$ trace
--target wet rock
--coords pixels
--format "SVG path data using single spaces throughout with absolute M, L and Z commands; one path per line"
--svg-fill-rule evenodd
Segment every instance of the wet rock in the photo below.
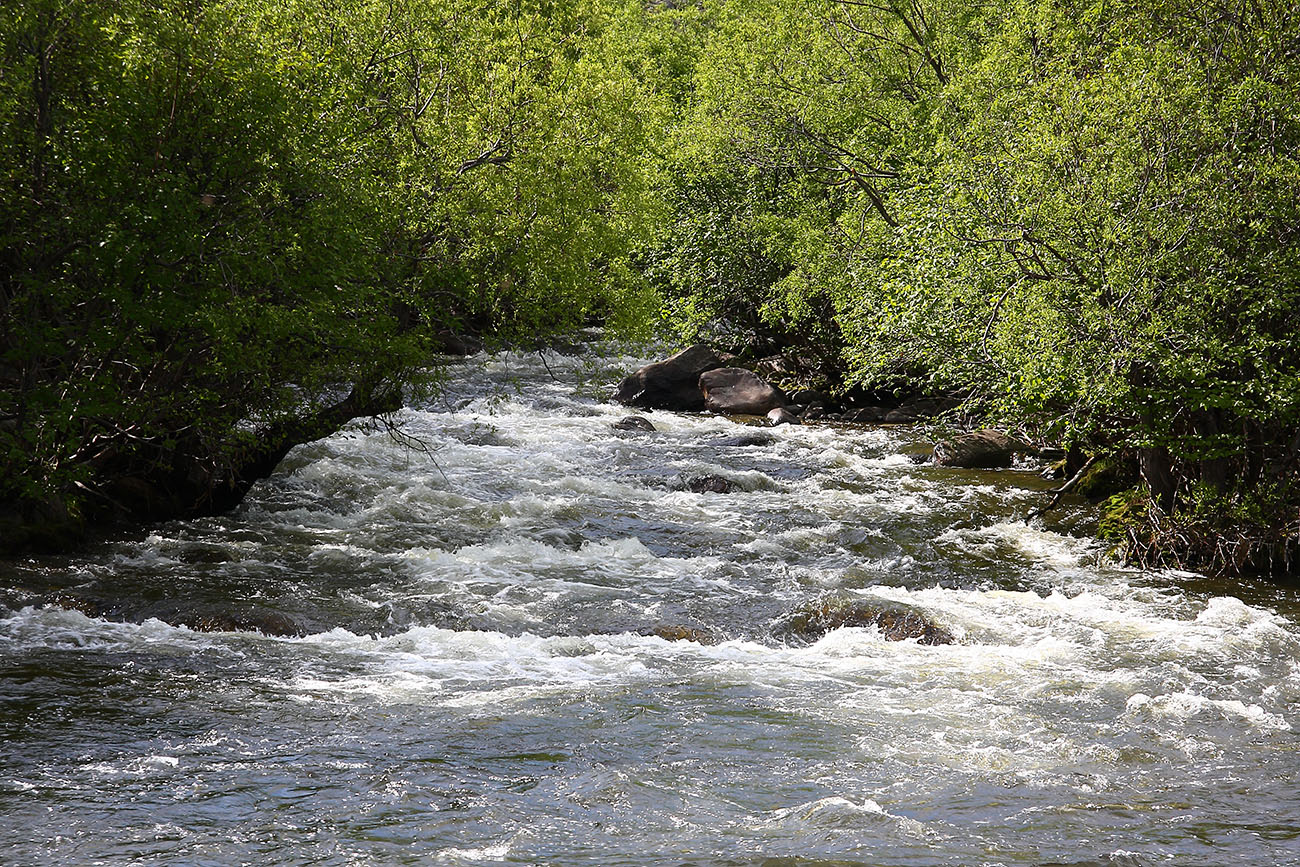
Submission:
M 919 611 L 901 606 L 882 606 L 858 600 L 834 597 L 811 602 L 801 606 L 778 621 L 773 630 L 777 636 L 787 641 L 798 643 L 810 643 L 836 629 L 847 627 L 876 627 L 886 640 L 898 641 L 915 639 L 919 644 L 934 645 L 955 643 L 955 636 Z
M 470 335 L 457 334 L 449 329 L 444 329 L 437 332 L 435 336 L 436 342 L 435 347 L 438 352 L 448 355 L 461 356 L 471 356 L 483 351 L 484 345 L 482 341 Z
M 921 417 L 909 409 L 899 408 L 887 412 L 883 420 L 884 423 L 893 424 L 912 424 L 918 422 Z
M 705 645 L 711 645 L 717 643 L 717 637 L 707 630 L 688 626 L 669 624 L 661 624 L 652 628 L 641 630 L 639 634 L 645 636 L 655 636 L 671 642 L 680 641 L 688 641 Z
M 89 617 L 95 618 L 103 616 L 106 610 L 104 605 L 97 600 L 90 599 L 70 591 L 62 590 L 48 595 L 42 600 L 44 604 L 72 611 L 77 611 Z
M 829 396 L 823 392 L 813 389 L 801 389 L 792 393 L 789 397 L 790 401 L 794 403 L 806 405 L 820 404 L 824 406 L 831 402 Z
M 698 381 L 706 409 L 720 413 L 733 414 L 764 415 L 774 408 L 783 407 L 786 402 L 781 392 L 751 371 L 740 368 L 731 367 L 710 370 L 701 374 Z
M 858 423 L 863 423 L 876 424 L 884 422 L 890 411 L 881 407 L 862 407 L 846 412 L 844 415 L 845 420 Z
M 696 493 L 731 493 L 738 490 L 737 486 L 729 480 L 717 475 L 707 475 L 686 480 L 686 489 Z
M 921 397 L 907 400 L 900 406 L 886 412 L 883 421 L 890 424 L 911 424 L 937 416 L 960 406 L 962 402 L 956 398 L 944 397 Z
M 911 463 L 917 465 L 922 465 L 930 463 L 933 455 L 926 453 L 913 453 L 906 455 Z
M 306 633 L 292 618 L 273 610 L 257 608 L 232 610 L 204 604 L 199 610 L 178 611 L 174 602 L 134 604 L 127 600 L 109 602 L 89 597 L 77 591 L 59 590 L 48 595 L 42 600 L 45 604 L 80 612 L 90 617 L 102 618 L 114 621 L 140 623 L 153 618 L 175 626 L 183 626 L 197 632 L 257 632 L 272 636 L 300 636 Z
M 625 417 L 612 425 L 613 429 L 624 431 L 651 432 L 655 432 L 656 428 L 649 420 L 642 416 L 633 415 Z
M 805 422 L 815 421 L 824 419 L 826 415 L 826 410 L 821 406 L 811 406 L 801 415 Z
M 1067 461 L 1063 458 L 1050 464 L 1039 473 L 1040 477 L 1045 479 L 1054 480 L 1065 479 L 1067 475 Z
M 1004 433 L 992 430 L 981 430 L 941 442 L 934 448 L 934 463 L 939 466 L 969 468 L 987 468 L 1006 467 L 1011 465 L 1015 454 L 1032 450 L 1027 444 Z
M 763 433 L 753 433 L 721 438 L 711 442 L 712 446 L 723 448 L 768 446 L 773 444 L 774 440 L 770 435 Z
M 723 367 L 724 362 L 713 350 L 702 344 L 697 344 L 664 360 L 645 365 L 621 381 L 612 399 L 625 405 L 681 411 L 702 411 L 705 407 L 705 399 L 699 388 L 700 374 Z
M 786 424 L 801 424 L 800 417 L 787 408 L 781 407 L 777 407 L 769 411 L 766 415 L 766 424 L 773 427 Z
M 305 633 L 291 618 L 278 612 L 262 609 L 245 611 L 216 611 L 201 613 L 180 617 L 175 625 L 184 625 L 197 632 L 257 632 L 270 636 L 299 636 Z

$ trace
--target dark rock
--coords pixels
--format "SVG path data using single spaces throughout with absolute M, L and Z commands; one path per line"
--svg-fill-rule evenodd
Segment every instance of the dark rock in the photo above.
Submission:
M 458 334 L 448 329 L 444 329 L 437 332 L 435 336 L 436 342 L 436 349 L 443 354 L 459 356 L 471 356 L 483 351 L 484 345 L 482 341 L 472 336 Z
M 98 601 L 81 596 L 66 590 L 60 590 L 49 595 L 43 600 L 44 604 L 72 611 L 77 611 L 89 617 L 95 618 L 103 616 L 106 607 Z
M 1029 451 L 1030 447 L 1021 441 L 995 430 L 981 430 L 941 442 L 934 448 L 934 461 L 936 465 L 949 467 L 980 468 L 1006 467 L 1011 465 L 1015 454 Z
M 271 636 L 299 636 L 304 634 L 300 627 L 290 618 L 278 612 L 262 609 L 237 612 L 231 611 L 214 611 L 195 614 L 178 618 L 177 625 L 184 625 L 197 632 L 257 632 Z
M 718 413 L 735 414 L 764 415 L 772 409 L 784 406 L 785 400 L 781 392 L 749 370 L 734 367 L 709 370 L 700 375 L 698 382 L 707 409 Z
M 908 455 L 908 458 L 911 463 L 917 465 L 922 465 L 930 463 L 932 459 L 932 455 L 927 453 L 914 453 Z
M 830 402 L 829 396 L 822 392 L 812 389 L 799 389 L 789 396 L 791 402 L 805 405 L 820 404 L 825 405 Z
M 826 416 L 826 410 L 821 406 L 810 406 L 802 415 L 803 420 L 807 422 L 821 420 Z
M 716 475 L 707 475 L 686 480 L 686 488 L 695 493 L 731 493 L 737 490 L 737 486 L 729 480 Z
M 845 413 L 844 417 L 846 421 L 861 423 L 877 424 L 885 421 L 889 411 L 880 407 L 862 407 Z
M 900 408 L 888 411 L 883 420 L 884 423 L 893 424 L 913 424 L 920 420 L 919 416 L 907 409 Z
M 766 423 L 773 427 L 786 424 L 794 424 L 796 425 L 801 423 L 799 417 L 787 408 L 778 407 L 769 411 L 766 415 Z
M 771 446 L 775 440 L 771 436 L 765 433 L 752 433 L 713 440 L 710 444 L 716 447 L 725 448 Z
M 117 621 L 141 622 L 152 617 L 175 626 L 184 626 L 198 632 L 258 632 L 272 636 L 302 636 L 305 631 L 288 616 L 269 609 L 230 610 L 206 606 L 197 611 L 183 612 L 175 610 L 174 604 L 135 606 L 111 604 L 66 590 L 59 590 L 43 599 L 46 604 L 80 612 L 90 617 L 106 618 Z
M 625 417 L 612 425 L 615 430 L 628 431 L 655 432 L 656 428 L 649 420 L 642 416 L 633 415 Z
M 880 606 L 862 601 L 837 597 L 830 597 L 805 604 L 784 617 L 775 625 L 774 633 L 785 640 L 800 643 L 811 643 L 832 630 L 847 627 L 877 627 L 886 640 L 895 641 L 914 639 L 920 644 L 933 645 L 956 643 L 955 635 L 920 612 L 906 607 Z
M 0 505 L 0 554 L 13 554 L 25 551 L 55 553 L 72 549 L 83 543 L 87 534 L 87 523 L 80 514 L 70 510 L 67 503 L 56 495 L 22 500 Z
M 646 636 L 656 636 L 667 641 L 688 641 L 706 645 L 711 645 L 717 642 L 716 637 L 707 630 L 686 626 L 670 624 L 661 624 L 652 628 L 643 630 L 639 634 Z
M 702 411 L 705 407 L 705 400 L 699 386 L 700 374 L 723 366 L 723 360 L 708 347 L 702 344 L 697 344 L 664 360 L 646 365 L 621 381 L 614 395 L 614 400 L 626 405 L 682 411 Z

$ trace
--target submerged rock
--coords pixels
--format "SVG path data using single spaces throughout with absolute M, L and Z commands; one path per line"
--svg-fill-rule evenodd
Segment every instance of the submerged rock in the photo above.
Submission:
M 642 416 L 632 415 L 623 418 L 612 425 L 613 429 L 625 431 L 655 432 L 657 430 L 649 420 Z
M 785 399 L 781 392 L 754 373 L 743 368 L 729 367 L 710 370 L 701 374 L 698 381 L 706 408 L 712 411 L 727 414 L 765 415 L 771 410 L 785 405 Z
M 779 638 L 798 643 L 810 643 L 836 629 L 847 627 L 876 627 L 886 640 L 895 641 L 914 639 L 920 644 L 934 645 L 955 643 L 955 637 L 950 631 L 935 623 L 922 613 L 906 607 L 882 606 L 862 601 L 836 597 L 809 602 L 797 608 L 777 622 L 773 631 Z
M 60 590 L 48 595 L 42 600 L 45 604 L 79 612 L 87 616 L 121 622 L 141 623 L 149 619 L 156 619 L 174 626 L 182 626 L 197 632 L 257 632 L 270 636 L 285 636 L 294 637 L 306 634 L 304 629 L 291 618 L 277 611 L 261 608 L 228 609 L 224 607 L 205 606 L 198 611 L 177 611 L 174 604 L 134 604 L 126 600 L 110 602 L 85 596 L 69 590 Z
M 696 493 L 731 493 L 739 489 L 733 482 L 720 476 L 714 475 L 707 475 L 686 480 L 686 489 Z
M 724 361 L 710 348 L 702 344 L 697 344 L 664 360 L 645 365 L 621 381 L 617 388 L 613 399 L 625 405 L 681 411 L 701 411 L 705 409 L 705 399 L 700 390 L 699 381 L 701 374 L 724 366 Z
M 693 627 L 673 624 L 661 624 L 654 627 L 642 630 L 638 633 L 644 636 L 655 636 L 671 642 L 678 641 L 688 641 L 705 645 L 711 645 L 717 643 L 717 637 L 707 630 Z
M 753 433 L 721 438 L 711 441 L 711 445 L 722 448 L 743 447 L 768 446 L 773 444 L 774 440 L 770 435 L 763 433 Z
M 175 625 L 184 625 L 197 632 L 257 632 L 270 636 L 300 636 L 305 633 L 292 619 L 278 612 L 262 609 L 244 611 L 216 611 L 180 617 Z
M 1011 465 L 1015 454 L 1032 451 L 1031 446 L 1002 432 L 991 430 L 981 430 L 941 442 L 934 448 L 934 463 L 939 466 L 967 468 L 987 468 L 1006 467 Z

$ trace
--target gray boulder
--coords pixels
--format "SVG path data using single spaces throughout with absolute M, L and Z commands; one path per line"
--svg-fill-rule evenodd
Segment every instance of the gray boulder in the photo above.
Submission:
M 771 410 L 785 405 L 785 399 L 781 392 L 749 370 L 734 367 L 714 369 L 702 373 L 698 379 L 699 388 L 704 400 L 705 408 L 719 413 L 732 414 L 765 415 Z
M 938 443 L 934 450 L 934 463 L 939 466 L 970 468 L 987 468 L 1006 467 L 1011 465 L 1015 454 L 1032 451 L 1027 444 L 1004 433 L 992 430 L 981 430 Z
M 705 409 L 705 400 L 699 386 L 700 374 L 723 367 L 724 361 L 706 345 L 697 344 L 664 360 L 645 365 L 621 381 L 614 395 L 614 400 L 632 406 L 680 411 L 701 411 Z

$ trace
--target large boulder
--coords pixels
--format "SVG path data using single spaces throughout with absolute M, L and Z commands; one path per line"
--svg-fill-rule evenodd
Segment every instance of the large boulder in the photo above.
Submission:
M 701 374 L 724 366 L 724 361 L 708 347 L 702 344 L 697 344 L 664 360 L 645 365 L 621 381 L 614 395 L 614 400 L 632 406 L 683 411 L 701 411 L 705 409 L 705 399 L 700 390 L 699 381 Z
M 969 468 L 987 468 L 1006 467 L 1012 465 L 1014 454 L 1029 452 L 1033 449 L 1023 442 L 999 431 L 981 430 L 940 442 L 934 449 L 934 463 L 939 466 Z
M 771 410 L 785 405 L 785 399 L 781 392 L 751 371 L 740 368 L 729 367 L 709 370 L 699 375 L 698 384 L 706 408 L 715 412 L 729 414 L 765 415 Z

